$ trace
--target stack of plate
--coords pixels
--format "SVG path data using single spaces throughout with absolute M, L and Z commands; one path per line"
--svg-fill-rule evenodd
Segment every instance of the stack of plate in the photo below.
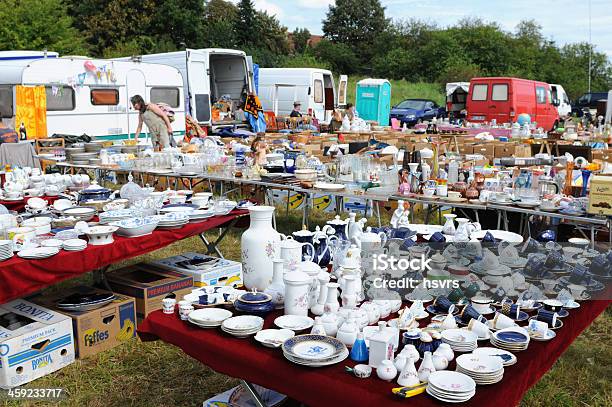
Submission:
M 63 210 L 63 216 L 71 216 L 83 221 L 88 221 L 92 219 L 96 212 L 96 209 L 92 207 L 74 207 Z
M 494 356 L 490 356 L 482 354 L 476 354 L 472 353 L 458 356 L 456 360 L 456 371 L 468 375 L 479 385 L 493 384 L 502 380 L 504 372 L 504 366 L 502 360 Z
M 473 351 L 473 354 L 479 354 L 486 355 L 499 358 L 503 362 L 504 367 L 514 365 L 517 361 L 516 356 L 512 353 L 508 351 L 501 349 L 490 347 L 481 347 L 483 348 L 478 348 Z
M 11 240 L 0 240 L 0 261 L 3 261 L 12 257 L 13 257 L 13 241 Z
M 453 351 L 465 353 L 466 352 L 471 352 L 478 347 L 477 346 L 478 335 L 474 332 L 462 329 L 448 329 L 441 332 L 443 342 L 449 344 Z
M 58 253 L 60 249 L 56 247 L 37 247 L 39 248 L 34 248 L 22 250 L 17 253 L 18 256 L 25 259 L 32 259 L 30 260 L 38 259 L 42 259 L 50 257 Z
M 198 209 L 200 210 L 195 210 L 191 212 L 188 212 L 187 214 L 189 218 L 189 222 L 194 223 L 202 222 L 203 221 L 210 217 L 214 216 L 216 211 L 212 210 L 206 210 Z
M 288 329 L 294 331 L 303 331 L 312 327 L 314 323 L 313 319 L 307 316 L 289 315 L 284 315 L 277 317 L 274 321 L 275 325 L 282 329 Z
M 70 239 L 63 241 L 63 242 L 62 246 L 64 250 L 69 251 L 80 251 L 84 250 L 87 246 L 87 241 L 82 239 Z
M 233 317 L 223 320 L 221 326 L 221 330 L 233 336 L 240 338 L 245 338 L 256 333 L 262 329 L 264 321 L 261 317 L 249 315 L 242 315 L 240 316 Z
M 320 367 L 340 363 L 348 357 L 349 352 L 345 345 L 336 338 L 320 335 L 315 335 L 309 334 L 307 335 L 301 335 L 290 338 L 285 341 L 282 346 L 284 356 L 290 361 L 297 364 L 312 367 Z
M 429 377 L 426 392 L 435 398 L 441 401 L 451 403 L 459 403 L 467 401 L 474 396 L 476 389 L 476 384 L 473 379 L 463 373 L 444 370 L 431 373 Z
M 519 327 L 512 327 L 510 328 L 506 328 L 493 333 L 490 340 L 491 344 L 502 349 L 514 352 L 521 351 L 527 349 L 530 339 L 528 332 L 524 329 Z
M 113 222 L 120 221 L 126 219 L 133 218 L 136 216 L 135 212 L 131 209 L 122 209 L 118 210 L 113 210 L 104 212 L 99 214 L 99 224 L 107 224 Z
M 79 312 L 88 311 L 103 307 L 111 302 L 115 299 L 115 295 L 111 292 L 93 291 L 89 292 L 81 293 L 76 293 L 64 298 L 56 303 L 58 308 L 66 311 Z
M 191 312 L 188 317 L 189 322 L 203 328 L 209 328 L 221 326 L 224 320 L 228 319 L 232 316 L 232 312 L 225 309 L 217 308 L 208 308 L 204 309 L 198 309 Z
M 161 216 L 156 216 L 159 221 L 158 228 L 167 229 L 175 229 L 180 228 L 189 222 L 190 218 L 188 213 L 168 213 Z

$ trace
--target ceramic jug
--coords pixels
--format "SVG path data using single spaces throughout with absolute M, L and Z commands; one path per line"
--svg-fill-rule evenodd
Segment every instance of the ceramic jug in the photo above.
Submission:
M 415 365 L 415 359 L 411 358 L 407 358 L 406 362 L 398 378 L 397 382 L 400 386 L 411 387 L 418 385 L 420 381 Z
M 311 278 L 309 290 L 309 308 L 310 308 L 316 305 L 319 295 L 319 283 L 318 276 L 322 269 L 315 263 L 311 261 L 303 261 L 296 265 L 295 269 L 304 272 Z
M 284 272 L 285 272 L 284 268 L 285 260 L 278 258 L 273 259 L 273 276 L 272 283 L 266 288 L 264 292 L 272 297 L 272 301 L 274 304 L 276 309 L 281 309 L 284 307 L 285 285 L 283 280 Z
M 303 248 L 306 248 L 308 253 L 305 261 L 312 261 L 315 251 L 313 245 L 309 243 L 301 243 L 297 241 L 291 236 L 285 237 L 281 235 L 280 250 L 280 256 L 285 262 L 285 269 L 288 271 L 296 270 L 298 264 L 302 262 L 303 256 Z
M 278 250 L 281 240 L 280 235 L 272 226 L 272 218 L 275 208 L 270 206 L 253 206 L 248 208 L 250 213 L 250 227 L 242 234 L 241 241 L 241 254 L 243 266 L 244 284 L 247 289 L 257 289 L 263 292 L 272 281 L 273 271 L 273 259 L 279 256 Z
M 311 312 L 315 315 L 323 315 L 325 308 L 325 304 L 328 292 L 327 284 L 330 280 L 330 274 L 324 271 L 322 271 L 317 275 L 317 279 L 319 283 L 319 293 L 317 301 L 315 305 L 311 308 Z
M 338 239 L 343 240 L 348 240 L 347 222 L 340 219 L 340 215 L 336 215 L 334 219 L 327 222 L 325 226 L 323 227 L 322 231 L 327 234 L 335 235 Z
M 286 272 L 283 278 L 285 286 L 285 302 L 284 311 L 285 315 L 296 315 L 307 316 L 309 308 L 309 297 L 311 278 L 305 273 L 300 271 Z
M 457 216 L 454 214 L 445 214 L 443 215 L 446 220 L 442 230 L 442 233 L 446 235 L 454 235 L 456 231 L 455 225 L 454 224 L 454 220 Z
M 362 234 L 360 242 L 360 246 L 362 253 L 366 255 L 378 252 L 385 244 L 387 240 L 386 234 L 382 232 L 376 233 L 372 232 L 372 227 L 367 227 L 366 231 Z
M 317 226 L 314 233 L 313 240 L 313 244 L 315 248 L 315 261 L 322 267 L 327 267 L 330 263 L 332 258 L 331 251 L 330 247 L 333 242 L 338 239 L 335 235 L 329 236 L 325 233 L 320 230 L 319 226 Z
M 319 263 L 318 262 L 317 248 L 314 246 L 314 242 L 315 232 L 309 231 L 304 225 L 303 229 L 292 233 L 292 235 L 296 241 L 303 244 L 308 243 L 314 247 L 314 253 L 312 261 Z M 304 245 L 306 246 L 302 246 L 302 260 L 305 260 L 309 258 L 309 252 L 308 254 L 309 246 Z
M 436 371 L 432 358 L 432 353 L 428 351 L 424 352 L 423 361 L 422 361 L 418 371 L 418 377 L 421 382 L 428 382 L 429 375 Z

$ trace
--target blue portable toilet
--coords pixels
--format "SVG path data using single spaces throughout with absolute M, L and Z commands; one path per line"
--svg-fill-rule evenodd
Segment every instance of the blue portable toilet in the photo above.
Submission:
M 359 115 L 362 119 L 375 121 L 382 126 L 388 126 L 391 106 L 391 85 L 389 81 L 385 79 L 378 79 L 368 78 L 357 82 L 356 89 L 356 109 Z

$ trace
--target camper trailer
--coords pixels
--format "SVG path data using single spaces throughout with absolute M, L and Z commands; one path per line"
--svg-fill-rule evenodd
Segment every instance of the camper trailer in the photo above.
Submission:
M 84 133 L 99 139 L 125 139 L 133 137 L 138 124 L 138 112 L 133 110 L 129 102 L 131 95 L 140 94 L 147 102 L 166 103 L 175 113 L 175 120 L 172 125 L 176 138 L 185 132 L 183 82 L 179 71 L 175 68 L 158 64 L 92 59 L 81 57 L 59 57 L 55 54 L 44 55 L 33 53 L 15 56 L 15 52 L 0 52 L 0 113 L 5 123 L 19 129 L 23 121 L 29 138 L 46 137 L 55 134 L 80 135 Z M 39 126 L 41 122 L 47 124 L 43 127 Z M 146 125 L 142 135 L 146 136 Z
M 177 68 L 182 74 L 186 111 L 202 125 L 214 130 L 218 128 L 245 124 L 241 116 L 235 117 L 233 113 L 239 109 L 245 96 L 253 90 L 253 80 L 246 54 L 238 50 L 209 48 L 211 49 L 187 49 L 183 51 L 144 55 L 130 58 L 119 58 L 119 60 L 137 59 L 146 62 L 164 64 Z M 215 105 L 222 106 L 215 109 Z
M 446 108 L 448 116 L 452 119 L 456 119 L 460 117 L 462 111 L 466 110 L 466 102 L 470 84 L 469 82 L 452 82 L 446 84 Z
M 341 74 L 337 91 L 336 92 L 332 71 L 314 68 L 259 68 L 259 96 L 264 110 L 273 112 L 277 115 L 289 115 L 292 111 L 294 102 L 301 102 L 302 114 L 310 114 L 325 123 L 329 123 L 334 107 L 346 105 L 347 76 Z

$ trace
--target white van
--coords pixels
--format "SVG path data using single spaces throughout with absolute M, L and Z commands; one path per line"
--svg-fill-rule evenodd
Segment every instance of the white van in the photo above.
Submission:
M 210 48 L 211 49 L 188 49 L 181 51 L 145 55 L 134 57 L 118 58 L 122 60 L 129 60 L 135 58 L 144 62 L 150 62 L 168 65 L 177 68 L 182 75 L 185 92 L 185 100 L 186 112 L 202 125 L 214 129 L 243 123 L 243 121 L 213 121 L 211 109 L 215 102 L 224 96 L 228 95 L 232 102 L 234 110 L 238 109 L 245 95 L 253 90 L 252 74 L 245 53 L 239 50 Z
M 172 124 L 175 137 L 181 136 L 185 131 L 183 84 L 180 72 L 175 68 L 164 65 L 73 57 L 58 57 L 56 53 L 33 53 L 17 55 L 12 51 L 0 52 L 0 111 L 5 123 L 18 130 L 20 123 L 15 123 L 18 107 L 15 89 L 17 85 L 32 86 L 41 85 L 45 87 L 46 95 L 46 109 L 47 137 L 55 134 L 76 135 L 87 134 L 98 139 L 125 139 L 133 137 L 138 123 L 138 113 L 132 109 L 129 100 L 132 95 L 139 94 L 147 101 L 167 103 L 175 113 L 175 120 Z M 30 133 L 27 137 L 36 137 Z M 143 136 L 146 129 L 146 125 L 143 129 Z
M 552 101 L 556 105 L 559 115 L 559 117 L 563 118 L 571 115 L 571 106 L 569 98 L 566 92 L 562 86 L 558 84 L 550 84 L 551 93 Z
M 346 105 L 347 85 L 347 76 L 341 74 L 337 92 L 335 88 L 333 74 L 329 70 L 313 68 L 259 68 L 259 97 L 264 110 L 274 112 L 276 116 L 289 115 L 293 109 L 293 103 L 297 101 L 301 103 L 302 113 L 314 115 L 320 122 L 329 123 L 333 110 L 337 106 Z

